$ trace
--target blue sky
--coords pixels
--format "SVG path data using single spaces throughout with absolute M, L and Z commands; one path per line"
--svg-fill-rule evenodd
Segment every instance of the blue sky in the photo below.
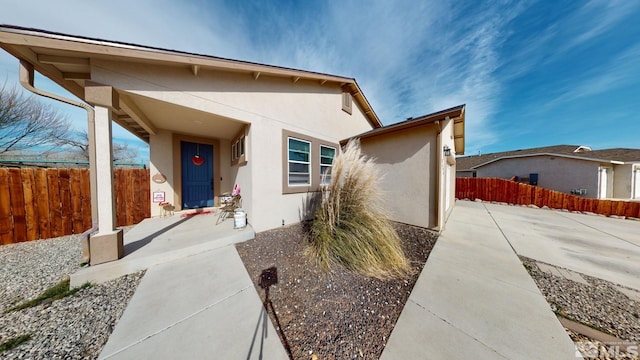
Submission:
M 558 144 L 590 145 L 594 148 L 627 147 L 640 148 L 640 117 L 637 110 L 640 97 L 640 1 L 401 1 L 171 1 L 167 0 L 109 1 L 26 1 L 0 0 L 0 23 L 31 27 L 71 34 L 192 52 L 346 76 L 355 77 L 384 125 L 466 103 L 466 155 Z M 17 62 L 6 53 L 0 52 L 0 81 L 17 82 Z M 84 112 L 64 107 L 78 127 L 85 126 Z M 139 144 L 132 135 L 118 128 L 113 135 L 119 140 Z M 39 77 L 37 84 L 43 88 L 57 91 L 54 85 Z

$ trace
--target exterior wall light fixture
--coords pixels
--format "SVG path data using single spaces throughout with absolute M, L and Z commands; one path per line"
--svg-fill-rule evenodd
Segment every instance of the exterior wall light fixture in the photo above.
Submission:
M 445 145 L 443 149 L 444 156 L 450 156 L 451 154 L 451 149 L 447 146 Z

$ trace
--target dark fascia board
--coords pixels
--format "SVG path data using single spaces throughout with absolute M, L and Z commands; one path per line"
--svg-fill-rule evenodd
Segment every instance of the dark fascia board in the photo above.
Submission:
M 344 146 L 349 140 L 357 138 L 360 139 L 364 139 L 416 127 L 435 122 L 445 120 L 447 117 L 455 120 L 463 117 L 466 104 L 454 107 L 415 118 L 410 118 L 404 121 L 374 129 L 352 137 L 340 141 L 341 146 Z

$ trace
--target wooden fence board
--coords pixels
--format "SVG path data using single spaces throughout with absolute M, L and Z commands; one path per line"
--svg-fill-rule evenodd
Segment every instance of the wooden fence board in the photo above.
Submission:
M 63 234 L 72 234 L 72 210 L 71 199 L 70 180 L 69 169 L 61 168 L 59 171 L 59 182 L 61 210 L 61 221 Z
M 78 234 L 84 232 L 83 217 L 81 185 L 81 179 L 82 175 L 81 170 L 76 168 L 69 169 L 70 187 L 71 209 L 71 215 L 72 229 L 73 233 Z
M 14 242 L 23 242 L 27 240 L 26 230 L 26 214 L 23 190 L 22 181 L 22 174 L 19 168 L 11 168 L 9 171 L 9 186 L 11 194 L 11 210 L 13 221 Z
M 122 172 L 116 171 L 114 173 L 114 193 L 116 204 L 116 226 L 124 226 L 126 223 L 126 199 L 124 198 L 126 189 L 123 186 L 124 181 L 125 183 L 126 174 Z
M 21 172 L 23 190 L 25 207 L 26 223 L 26 235 L 27 241 L 35 240 L 39 239 L 39 232 L 37 204 L 36 198 L 34 197 L 35 191 L 35 169 L 29 168 L 23 168 Z
M 476 189 L 477 185 L 477 181 L 469 182 L 471 181 L 467 180 L 468 181 L 467 183 L 469 191 L 468 190 L 467 197 L 471 200 L 475 200 L 476 196 L 477 196 Z
M 141 170 L 140 176 L 141 180 L 140 185 L 138 189 L 138 198 L 135 200 L 139 203 L 143 210 L 136 222 L 139 222 L 151 216 L 151 209 L 150 186 L 150 178 L 148 170 Z
M 80 187 L 81 200 L 83 212 L 83 220 L 82 220 L 84 231 L 89 230 L 92 226 L 92 220 L 93 222 L 91 211 L 92 206 L 91 201 L 90 171 L 86 169 L 81 170 Z
M 64 235 L 62 223 L 61 205 L 59 183 L 59 178 L 58 169 L 47 169 L 47 183 L 49 195 L 49 205 L 51 228 L 51 237 L 59 237 Z
M 46 169 L 37 169 L 35 175 L 35 193 L 37 205 L 38 223 L 40 238 L 50 238 L 51 236 L 50 208 L 49 203 L 48 182 Z
M 136 223 L 142 220 L 143 209 L 142 204 L 142 199 L 138 198 L 139 191 L 138 190 L 141 185 L 141 178 L 142 174 L 139 170 L 134 173 L 133 186 L 130 190 L 132 201 L 134 205 L 133 207 L 132 222 Z
M 7 169 L 0 169 L 0 244 L 9 244 L 13 243 L 13 225 L 11 213 L 11 199 L 9 183 L 9 174 Z

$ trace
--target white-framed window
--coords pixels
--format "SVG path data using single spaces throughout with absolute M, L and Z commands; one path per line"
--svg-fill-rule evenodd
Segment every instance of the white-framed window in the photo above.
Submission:
M 320 145 L 320 168 L 321 172 L 320 177 L 320 184 L 325 185 L 329 184 L 331 180 L 331 172 L 333 164 L 334 159 L 336 154 L 336 148 L 324 145 Z
M 237 163 L 246 161 L 245 145 L 246 139 L 246 135 L 240 135 L 232 140 L 231 149 L 231 156 L 232 164 L 237 164 Z
M 311 142 L 292 137 L 288 137 L 288 185 L 292 186 L 311 185 Z

